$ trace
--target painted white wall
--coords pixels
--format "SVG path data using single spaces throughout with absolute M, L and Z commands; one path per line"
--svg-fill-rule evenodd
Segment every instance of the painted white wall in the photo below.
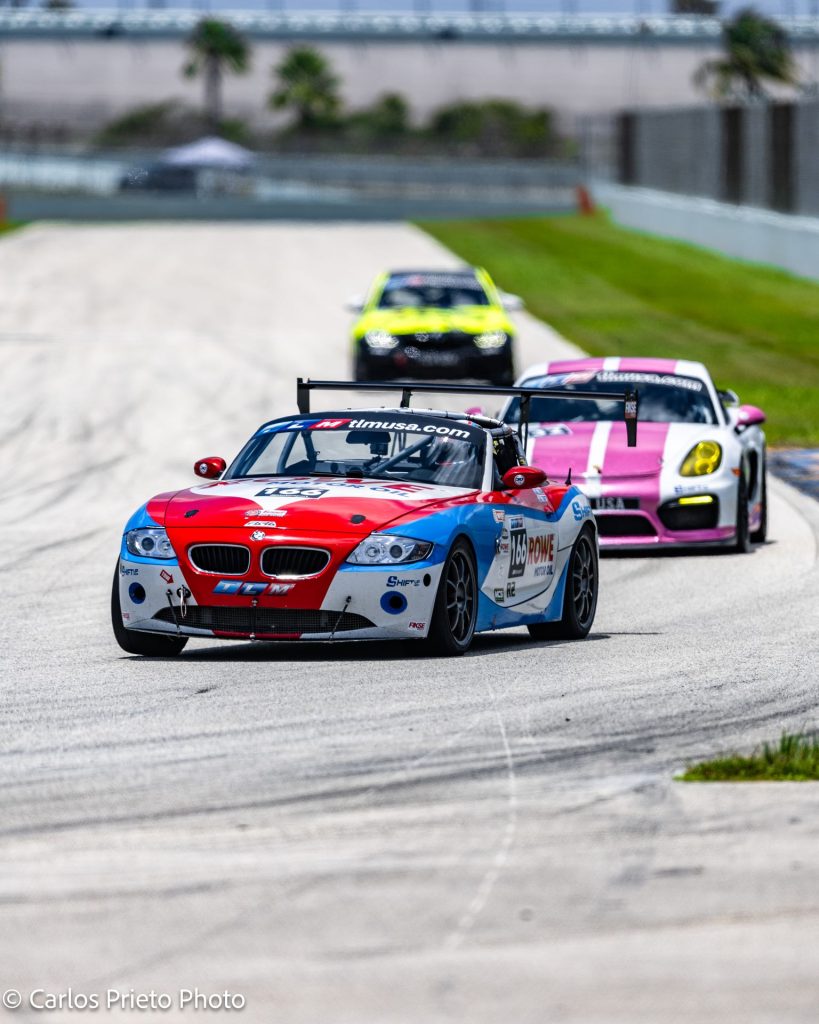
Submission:
M 382 93 L 396 90 L 407 97 L 417 120 L 447 102 L 501 96 L 532 105 L 549 105 L 567 121 L 580 114 L 608 112 L 631 106 L 664 106 L 704 101 L 690 81 L 696 67 L 717 51 L 708 45 L 638 46 L 613 44 L 417 42 L 337 42 L 320 44 L 341 79 L 345 101 L 353 108 L 366 106 Z M 180 73 L 186 55 L 181 40 L 7 39 L 0 44 L 0 101 L 7 117 L 34 111 L 51 121 L 57 113 L 68 118 L 100 121 L 137 105 L 175 97 L 192 104 L 201 103 L 201 83 L 183 79 Z M 273 86 L 272 67 L 280 61 L 290 44 L 255 39 L 251 72 L 243 77 L 228 76 L 225 87 L 226 111 L 258 123 L 274 125 L 274 114 L 265 110 L 265 100 Z
M 788 215 L 751 207 L 730 205 L 706 199 L 600 183 L 592 188 L 597 202 L 609 208 L 615 221 L 624 226 L 706 247 L 724 254 L 753 262 L 771 265 L 808 278 L 819 280 L 819 218 Z

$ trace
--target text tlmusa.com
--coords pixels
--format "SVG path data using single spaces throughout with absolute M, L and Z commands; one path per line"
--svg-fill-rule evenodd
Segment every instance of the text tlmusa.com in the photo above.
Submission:
M 226 990 L 218 992 L 206 992 L 196 988 L 191 989 L 181 988 L 173 992 L 122 990 L 108 989 L 103 992 L 80 992 L 70 988 L 57 992 L 36 987 L 27 993 L 13 988 L 5 990 L 0 998 L 3 1007 L 8 1010 L 25 1009 L 45 1012 L 58 1010 L 63 1011 L 162 1011 L 179 1010 L 197 1012 L 240 1011 L 245 1007 L 246 1001 L 244 995 Z

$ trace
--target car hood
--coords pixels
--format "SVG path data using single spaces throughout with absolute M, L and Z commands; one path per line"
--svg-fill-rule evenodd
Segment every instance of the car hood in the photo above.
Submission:
M 363 538 L 401 517 L 443 500 L 463 497 L 471 491 L 460 488 L 396 482 L 365 481 L 340 477 L 270 477 L 207 483 L 177 492 L 157 496 L 148 503 L 148 512 L 155 521 L 168 529 L 212 530 L 221 528 L 263 530 L 283 539 L 289 533 L 324 533 Z
M 358 338 L 368 331 L 381 330 L 396 334 L 459 332 L 476 333 L 501 330 L 511 334 L 513 328 L 504 311 L 496 307 L 486 306 L 475 306 L 449 310 L 408 308 L 404 309 L 379 309 L 368 311 L 357 322 L 354 333 Z
M 724 445 L 723 428 L 699 424 L 639 422 L 636 448 L 627 447 L 626 429 L 623 422 L 573 422 L 569 423 L 530 424 L 529 457 L 531 463 L 542 468 L 554 479 L 563 478 L 571 468 L 574 479 L 601 478 L 610 480 L 657 475 L 667 463 L 681 462 L 692 446 L 702 439 L 715 439 Z

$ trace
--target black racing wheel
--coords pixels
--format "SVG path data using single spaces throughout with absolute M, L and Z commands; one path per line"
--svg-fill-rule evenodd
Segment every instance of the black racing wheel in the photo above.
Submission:
M 739 553 L 751 553 L 752 547 L 749 524 L 749 516 L 750 512 L 747 482 L 743 472 L 739 478 L 737 501 L 736 529 L 734 550 Z
M 755 543 L 765 543 L 767 538 L 768 518 L 767 485 L 767 473 L 765 460 L 763 460 L 761 474 L 761 489 L 760 493 L 761 511 L 760 525 L 751 535 L 751 540 Z
M 465 540 L 459 539 L 452 547 L 444 565 L 434 606 L 428 637 L 428 647 L 435 653 L 448 656 L 461 655 L 469 649 L 474 634 L 478 607 L 478 589 L 474 555 L 470 546 Z
M 569 559 L 561 620 L 555 622 L 528 624 L 527 629 L 534 640 L 572 639 L 583 639 L 588 635 L 595 617 L 598 596 L 599 578 L 599 564 L 597 548 L 593 532 L 590 528 L 584 528 L 576 540 Z

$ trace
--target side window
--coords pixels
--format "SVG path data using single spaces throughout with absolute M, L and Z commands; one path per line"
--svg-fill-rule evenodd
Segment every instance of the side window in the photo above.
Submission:
M 507 435 L 493 438 L 493 453 L 495 486 L 498 490 L 501 486 L 501 480 L 504 474 L 510 469 L 525 463 L 518 439 L 513 435 Z

